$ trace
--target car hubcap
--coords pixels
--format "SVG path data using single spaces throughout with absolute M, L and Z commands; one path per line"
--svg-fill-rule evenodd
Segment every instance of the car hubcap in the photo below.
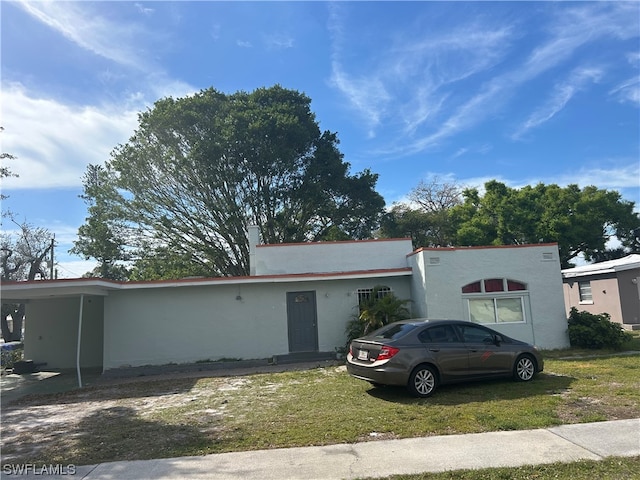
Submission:
M 518 362 L 517 371 L 519 377 L 523 380 L 528 380 L 532 378 L 534 373 L 534 366 L 531 360 L 527 358 L 523 358 Z
M 429 393 L 433 390 L 435 383 L 435 379 L 431 371 L 427 370 L 422 370 L 416 373 L 414 385 L 416 389 L 419 393 L 424 395 Z

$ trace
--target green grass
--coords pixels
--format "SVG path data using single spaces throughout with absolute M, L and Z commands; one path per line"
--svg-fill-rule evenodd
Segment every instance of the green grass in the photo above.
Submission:
M 588 460 L 570 463 L 554 463 L 545 465 L 508 468 L 497 468 L 474 470 L 460 470 L 452 472 L 428 473 L 413 475 L 396 475 L 385 478 L 389 480 L 527 480 L 533 479 L 538 480 L 566 479 L 577 480 L 631 480 L 640 478 L 640 457 L 612 457 L 599 461 L 592 461 Z
M 627 331 L 630 335 L 630 340 L 622 345 L 619 350 L 607 349 L 598 349 L 598 350 L 579 348 L 572 348 L 543 351 L 545 358 L 557 358 L 576 357 L 595 356 L 618 355 L 622 352 L 629 351 L 640 351 L 640 330 L 636 330 L 634 331 Z
M 3 446 L 3 463 L 72 463 L 80 465 L 110 461 L 158 458 L 258 449 L 343 443 L 381 439 L 541 428 L 564 424 L 640 417 L 640 355 L 566 358 L 562 355 L 545 360 L 545 372 L 531 382 L 519 383 L 507 380 L 444 386 L 428 399 L 413 398 L 402 388 L 374 388 L 366 382 L 351 378 L 340 366 L 301 371 L 222 378 L 178 379 L 89 388 L 55 395 L 31 397 L 19 401 L 15 408 L 37 412 L 40 406 L 64 404 L 65 409 L 78 408 L 78 418 L 67 426 L 63 436 L 55 426 L 40 425 L 37 431 L 21 433 L 20 441 Z M 89 401 L 102 403 L 91 411 L 87 407 Z M 3 437 L 12 433 L 3 425 Z

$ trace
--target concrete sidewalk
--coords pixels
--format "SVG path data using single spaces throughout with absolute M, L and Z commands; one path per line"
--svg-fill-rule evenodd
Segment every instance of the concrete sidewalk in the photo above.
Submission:
M 587 459 L 598 460 L 611 456 L 640 456 L 640 419 L 633 419 L 585 424 L 567 425 L 545 429 L 442 436 L 395 440 L 373 441 L 364 443 L 227 453 L 203 456 L 139 461 L 127 461 L 75 467 L 75 476 L 63 475 L 44 475 L 31 471 L 29 475 L 8 475 L 6 468 L 2 470 L 2 478 L 39 479 L 61 479 L 78 478 L 87 480 L 206 479 L 278 480 L 289 479 L 350 479 L 366 477 L 384 477 L 394 474 L 403 474 L 497 467 L 511 467 L 558 462 L 570 462 Z

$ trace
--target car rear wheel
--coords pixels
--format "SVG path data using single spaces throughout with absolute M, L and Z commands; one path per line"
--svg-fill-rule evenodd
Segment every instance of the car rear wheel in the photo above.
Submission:
M 518 381 L 523 381 L 523 382 L 532 380 L 535 374 L 536 370 L 536 365 L 534 360 L 531 356 L 527 355 L 521 355 L 516 361 L 514 368 L 514 378 Z
M 437 375 L 434 369 L 427 365 L 420 365 L 414 369 L 409 378 L 408 388 L 413 395 L 424 398 L 428 397 L 433 394 L 437 386 Z

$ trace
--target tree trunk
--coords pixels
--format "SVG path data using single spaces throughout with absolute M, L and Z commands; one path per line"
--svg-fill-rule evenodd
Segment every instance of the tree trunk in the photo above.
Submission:
M 25 311 L 25 304 L 18 304 L 14 306 L 11 306 L 9 310 L 3 310 L 0 320 L 0 325 L 2 333 L 2 336 L 5 342 L 20 341 L 22 340 L 22 328 Z M 10 330 L 8 323 L 8 317 L 10 314 L 12 318 L 12 327 Z

